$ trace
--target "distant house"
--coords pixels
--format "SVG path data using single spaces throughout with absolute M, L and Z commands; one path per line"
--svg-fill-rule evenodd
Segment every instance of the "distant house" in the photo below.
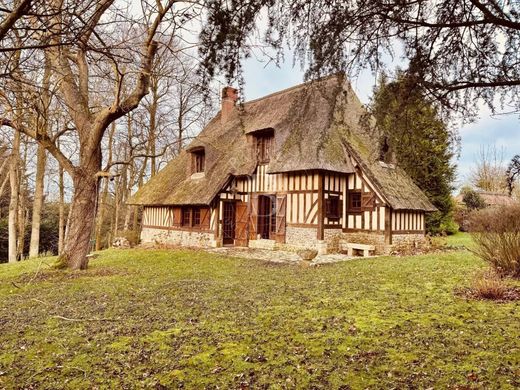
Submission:
M 476 191 L 485 203 L 487 207 L 505 206 L 513 204 L 517 202 L 515 198 L 505 193 L 485 191 Z M 455 201 L 460 205 L 464 205 L 463 198 L 463 194 L 460 194 L 455 197 Z
M 128 203 L 144 206 L 141 241 L 200 247 L 212 247 L 226 245 L 262 248 L 317 248 L 323 252 L 337 244 L 338 240 L 375 244 L 378 252 L 386 252 L 395 242 L 424 240 L 425 230 L 425 213 L 436 210 L 425 195 L 400 168 L 392 163 L 386 139 L 377 132 L 374 124 L 344 77 L 336 75 L 317 81 L 296 86 L 237 106 L 237 90 L 229 87 L 223 88 L 221 110 L 192 143 L 132 197 Z

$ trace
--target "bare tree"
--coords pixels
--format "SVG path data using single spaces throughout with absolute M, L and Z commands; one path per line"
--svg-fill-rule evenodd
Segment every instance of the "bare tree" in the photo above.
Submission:
M 4 7 L 3 0 L 0 13 L 2 17 L 0 24 L 0 41 L 2 41 L 6 36 L 14 27 L 16 22 L 20 19 L 28 14 L 35 0 L 22 0 L 17 2 L 11 2 L 12 8 Z
M 32 210 L 31 231 L 29 254 L 30 258 L 38 256 L 39 251 L 41 216 L 44 199 L 44 182 L 47 158 L 47 152 L 43 145 L 38 145 L 37 152 L 37 156 L 35 180 L 34 197 Z M 50 64 L 47 58 L 45 58 L 45 65 L 41 95 L 41 100 L 35 125 L 39 134 L 48 134 L 48 125 L 50 101 L 51 100 L 50 91 L 50 83 L 51 73 Z
M 175 1 L 169 0 L 164 4 L 158 1 L 153 6 L 143 2 L 144 18 L 141 25 L 145 30 L 135 29 L 121 42 L 109 40 L 114 35 L 109 26 L 100 21 L 108 13 L 115 0 L 105 0 L 97 2 L 85 2 L 81 14 L 63 13 L 60 0 L 55 0 L 48 3 L 49 11 L 54 14 L 48 35 L 42 38 L 50 41 L 50 46 L 46 49 L 51 65 L 53 74 L 59 81 L 58 95 L 73 123 L 79 146 L 79 153 L 75 161 L 64 153 L 56 142 L 56 137 L 12 123 L 17 130 L 26 134 L 39 142 L 60 164 L 72 178 L 74 190 L 66 239 L 63 252 L 60 257 L 60 265 L 76 269 L 85 269 L 88 263 L 87 256 L 94 218 L 99 179 L 103 175 L 101 142 L 108 126 L 119 118 L 136 108 L 148 91 L 151 67 L 157 50 L 157 43 L 154 38 Z M 114 98 L 108 105 L 97 95 L 91 91 L 94 75 L 93 70 L 103 70 L 103 66 L 94 69 L 95 60 L 108 59 L 111 63 L 116 76 L 111 82 Z M 125 69 L 131 63 L 123 63 L 121 55 L 122 50 L 131 50 L 140 38 L 142 43 L 141 60 L 140 68 L 134 74 Z M 71 39 L 65 27 L 71 24 L 81 23 L 82 27 L 74 44 L 63 45 Z
M 475 164 L 470 173 L 470 183 L 476 188 L 485 191 L 503 193 L 507 193 L 506 166 L 504 160 L 504 149 L 498 149 L 495 144 L 481 147 L 476 157 Z

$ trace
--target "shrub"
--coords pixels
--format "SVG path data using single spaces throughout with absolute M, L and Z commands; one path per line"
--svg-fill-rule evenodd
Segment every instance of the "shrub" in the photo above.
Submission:
M 459 230 L 459 226 L 453 218 L 453 213 L 449 213 L 443 216 L 439 211 L 433 213 L 429 213 L 426 217 L 426 225 L 428 234 L 435 236 L 443 235 L 448 236 L 457 233 Z
M 469 288 L 460 289 L 457 291 L 459 294 L 471 299 L 481 299 L 501 301 L 511 301 L 520 300 L 520 288 L 509 285 L 493 271 L 489 269 L 489 271 L 479 273 L 473 280 Z
M 461 193 L 463 196 L 462 200 L 466 207 L 471 210 L 475 210 L 482 209 L 486 207 L 486 203 L 485 202 L 478 192 L 470 188 L 466 187 L 461 190 Z
M 496 274 L 488 272 L 477 276 L 473 281 L 470 289 L 473 297 L 481 299 L 501 300 L 505 299 L 508 288 L 504 283 Z
M 520 277 L 520 204 L 516 204 L 494 208 L 488 208 L 472 212 L 469 218 L 469 228 L 475 243 L 475 249 L 472 250 L 475 254 L 490 264 L 500 276 L 505 276 Z
M 446 218 L 441 222 L 440 229 L 442 233 L 442 234 L 451 235 L 456 234 L 459 230 L 459 225 L 451 218 Z
M 467 232 L 468 230 L 468 217 L 470 210 L 464 205 L 466 204 L 458 204 L 455 208 L 453 215 L 454 220 L 459 226 L 459 230 L 463 232 Z

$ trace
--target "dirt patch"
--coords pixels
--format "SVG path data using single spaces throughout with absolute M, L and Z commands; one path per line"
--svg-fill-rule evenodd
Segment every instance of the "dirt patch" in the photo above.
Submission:
M 499 297 L 489 296 L 484 296 L 473 288 L 459 288 L 455 290 L 455 295 L 462 297 L 466 299 L 472 300 L 493 301 L 499 303 L 504 303 L 514 301 L 520 301 L 520 288 L 516 287 L 508 286 L 504 290 Z

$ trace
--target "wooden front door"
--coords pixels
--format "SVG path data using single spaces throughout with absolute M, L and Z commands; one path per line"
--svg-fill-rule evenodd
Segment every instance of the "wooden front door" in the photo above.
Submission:
M 248 246 L 248 221 L 249 217 L 248 213 L 249 211 L 247 202 L 238 201 L 236 204 L 236 212 L 235 245 L 238 246 L 244 246 L 244 247 Z
M 223 245 L 233 245 L 235 238 L 235 222 L 236 210 L 234 202 L 223 202 L 223 215 L 222 219 L 223 229 Z

